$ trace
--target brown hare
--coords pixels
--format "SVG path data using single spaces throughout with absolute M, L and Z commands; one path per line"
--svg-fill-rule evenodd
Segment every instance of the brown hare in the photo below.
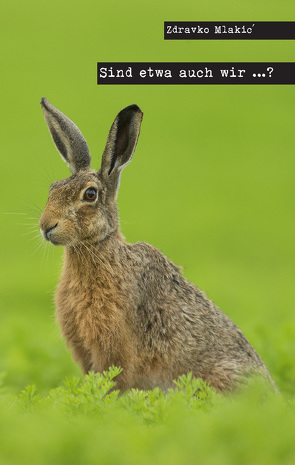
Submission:
M 117 388 L 123 391 L 130 388 L 148 389 L 173 387 L 173 381 L 180 375 L 190 372 L 196 377 L 200 377 L 218 391 L 230 391 L 238 387 L 248 374 L 259 373 L 270 379 L 266 366 L 237 326 L 196 287 L 182 276 L 179 269 L 158 250 L 149 244 L 141 242 L 130 244 L 125 241 L 120 231 L 116 199 L 122 170 L 131 160 L 136 147 L 143 115 L 138 106 L 132 105 L 125 108 L 117 115 L 110 129 L 99 171 L 90 169 L 91 158 L 86 141 L 75 124 L 43 98 L 41 104 L 50 133 L 58 151 L 71 170 L 71 177 L 53 183 L 50 188 L 49 198 L 39 223 L 42 235 L 53 244 L 65 246 L 63 270 L 56 295 L 57 319 L 75 361 L 79 363 L 84 373 L 89 371 L 102 372 L 112 365 L 123 367 L 123 371 L 117 378 Z

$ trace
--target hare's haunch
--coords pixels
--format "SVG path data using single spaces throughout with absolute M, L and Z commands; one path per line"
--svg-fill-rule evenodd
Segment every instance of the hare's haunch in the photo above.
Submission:
M 49 198 L 39 223 L 43 237 L 53 244 L 65 246 L 65 256 L 62 274 L 56 295 L 57 318 L 66 341 L 72 352 L 74 360 L 80 364 L 84 374 L 91 370 L 100 372 L 112 365 L 123 367 L 123 371 L 117 378 L 117 387 L 122 390 L 130 388 L 151 389 L 157 386 L 163 389 L 173 387 L 173 382 L 179 375 L 191 372 L 196 377 L 202 378 L 219 391 L 232 390 L 250 373 L 260 373 L 269 378 L 268 371 L 260 358 L 237 326 L 196 287 L 181 275 L 178 268 L 153 246 L 141 242 L 134 244 L 126 243 L 120 232 L 116 199 L 122 169 L 131 161 L 137 143 L 143 114 L 137 105 L 132 105 L 123 109 L 117 116 L 111 126 L 99 171 L 90 170 L 91 159 L 87 143 L 75 124 L 43 98 L 41 104 L 51 136 L 62 158 L 68 163 L 72 175 L 67 179 L 54 182 L 50 189 Z

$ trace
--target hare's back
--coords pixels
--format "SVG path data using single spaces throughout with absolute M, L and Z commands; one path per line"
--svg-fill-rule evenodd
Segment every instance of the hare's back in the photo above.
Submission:
M 181 360 L 188 370 L 197 365 L 208 371 L 209 366 L 236 365 L 260 368 L 265 367 L 260 358 L 238 327 L 196 286 L 183 277 L 180 273 L 180 268 L 175 265 L 156 248 L 145 243 L 137 243 L 132 246 L 132 253 L 135 261 L 132 268 L 135 278 L 139 299 L 136 311 L 137 324 L 141 337 L 141 344 L 152 353 L 157 351 L 162 358 Z

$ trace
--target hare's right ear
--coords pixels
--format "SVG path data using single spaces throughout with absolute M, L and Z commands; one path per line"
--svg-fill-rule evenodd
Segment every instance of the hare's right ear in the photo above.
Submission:
M 41 103 L 46 123 L 56 147 L 62 158 L 68 165 L 73 175 L 82 170 L 90 169 L 90 164 L 91 158 L 87 144 L 82 134 L 76 125 L 67 117 L 53 106 L 49 102 L 46 98 L 42 98 Z
M 143 113 L 137 105 L 130 105 L 119 112 L 112 125 L 109 133 L 105 149 L 102 158 L 102 162 L 99 174 L 106 183 L 108 190 L 108 194 L 116 195 L 119 184 L 120 176 L 122 169 L 129 164 L 133 156 L 138 140 Z

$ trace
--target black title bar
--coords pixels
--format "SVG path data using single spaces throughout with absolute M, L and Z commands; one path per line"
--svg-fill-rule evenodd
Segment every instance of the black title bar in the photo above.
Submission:
M 102 85 L 118 84 L 147 85 L 172 85 L 213 84 L 217 85 L 228 84 L 241 84 L 264 85 L 295 84 L 295 63 L 293 62 L 223 62 L 216 62 L 208 63 L 202 62 L 190 63 L 186 62 L 182 63 L 136 62 L 129 63 L 123 62 L 97 63 L 97 84 Z
M 187 21 L 183 22 L 175 21 L 166 21 L 164 24 L 164 39 L 167 40 L 250 40 L 295 40 L 295 22 L 254 22 L 256 21 L 248 22 L 201 22 Z

